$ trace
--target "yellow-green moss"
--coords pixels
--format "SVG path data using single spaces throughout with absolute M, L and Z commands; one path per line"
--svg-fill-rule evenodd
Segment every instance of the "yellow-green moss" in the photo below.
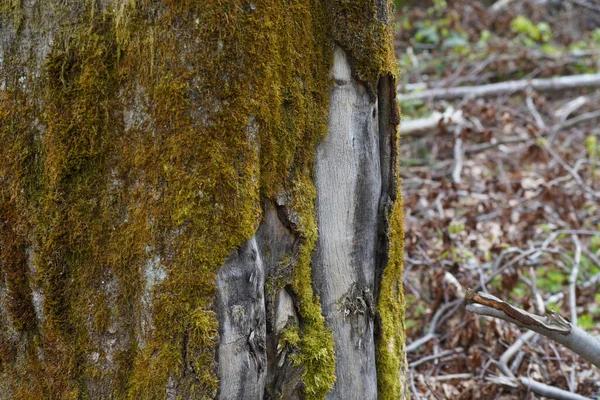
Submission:
M 24 17 L 22 8 L 21 4 L 23 0 L 3 0 L 0 4 L 0 13 L 1 21 L 5 23 L 9 23 L 13 25 L 16 29 L 20 29 Z
M 32 112 L 32 108 L 21 91 L 8 90 L 0 93 L 0 141 L 3 145 L 2 151 L 12 155 L 0 159 L 0 186 L 4 188 L 0 193 L 0 214 L 2 218 L 0 222 L 0 264 L 2 268 L 0 272 L 0 279 L 6 282 L 8 294 L 7 310 L 15 330 L 19 332 L 34 331 L 37 326 L 29 282 L 26 249 L 28 245 L 27 236 L 30 227 L 26 218 L 27 210 L 27 199 L 30 192 L 27 181 L 27 177 L 32 168 L 32 154 L 27 148 L 33 139 L 30 119 Z M 18 137 L 12 134 L 16 131 L 22 132 Z
M 317 227 L 314 208 L 316 191 L 311 180 L 307 177 L 295 180 L 292 190 L 292 208 L 298 212 L 298 229 L 302 241 L 292 283 L 292 288 L 298 296 L 298 308 L 304 323 L 300 346 L 300 352 L 295 357 L 295 361 L 304 366 L 303 380 L 306 385 L 305 392 L 307 399 L 323 399 L 333 386 L 335 379 L 335 362 L 333 334 L 326 326 L 318 296 L 313 293 L 311 274 L 311 256 L 317 240 Z
M 52 49 L 45 60 L 31 60 L 21 67 L 27 79 L 24 85 L 11 70 L 16 62 L 6 54 L 0 73 L 8 88 L 0 97 L 0 139 L 9 145 L 0 157 L 0 209 L 3 225 L 1 236 L 11 238 L 2 273 L 15 302 L 8 310 L 15 330 L 34 333 L 24 361 L 16 361 L 7 349 L 0 349 L 1 368 L 19 384 L 7 384 L 16 398 L 52 397 L 64 399 L 94 397 L 88 390 L 90 382 L 110 382 L 117 398 L 163 398 L 168 382 L 178 381 L 177 390 L 194 398 L 214 398 L 218 384 L 214 364 L 218 333 L 212 302 L 215 294 L 215 274 L 230 253 L 253 235 L 261 219 L 260 201 L 285 193 L 290 194 L 290 208 L 298 217 L 297 231 L 301 244 L 290 283 L 297 297 L 300 317 L 297 363 L 303 366 L 306 398 L 322 399 L 335 383 L 333 341 L 311 283 L 311 256 L 317 237 L 314 205 L 315 191 L 311 178 L 315 147 L 326 132 L 333 39 L 352 56 L 358 77 L 374 88 L 379 77 L 394 72 L 389 21 L 378 15 L 373 1 L 338 0 L 326 4 L 316 0 L 290 0 L 283 6 L 279 0 L 235 1 L 122 1 L 103 9 L 99 2 L 57 1 L 47 3 L 55 18 Z M 27 21 L 19 2 L 9 1 L 0 8 L 0 20 L 34 28 L 42 21 Z M 32 285 L 44 292 L 43 323 L 38 328 L 31 300 Z M 145 275 L 150 259 L 157 259 L 166 277 L 148 288 Z M 121 345 L 110 362 L 102 347 L 115 336 L 112 325 L 118 325 Z M 33 282 L 27 270 L 27 249 L 31 247 L 37 271 Z M 388 295 L 381 305 L 397 307 L 401 299 Z M 397 317 L 382 313 L 384 324 L 397 324 Z M 392 262 L 385 274 L 399 273 Z M 41 82 L 34 68 L 42 62 Z M 0 337 L 9 335 L 2 327 Z
M 404 239 L 403 218 L 403 205 L 400 191 L 398 191 L 397 196 L 389 217 L 389 237 L 390 241 L 389 250 L 389 262 L 383 274 L 377 307 L 381 322 L 380 340 L 377 347 L 378 394 L 381 399 L 389 399 L 410 398 L 407 387 L 403 387 L 402 377 L 406 373 L 405 344 L 405 302 L 402 279 L 403 273 L 403 243 Z
M 396 76 L 398 71 L 393 42 L 393 1 L 388 0 L 385 9 L 378 8 L 376 0 L 337 0 L 331 2 L 327 8 L 327 15 L 331 25 L 333 39 L 350 55 L 350 59 L 353 66 L 353 71 L 359 79 L 365 83 L 372 94 L 376 93 L 378 81 L 384 75 L 389 74 Z
M 300 334 L 298 326 L 294 324 L 295 325 L 289 325 L 284 328 L 278 335 L 277 339 L 280 346 L 283 347 L 289 346 L 290 347 L 298 347 L 300 344 Z

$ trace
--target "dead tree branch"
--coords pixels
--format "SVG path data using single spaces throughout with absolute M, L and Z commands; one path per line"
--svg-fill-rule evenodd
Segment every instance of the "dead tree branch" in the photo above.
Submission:
M 546 318 L 530 313 L 515 307 L 491 295 L 481 292 L 476 293 L 467 289 L 466 299 L 468 304 L 466 310 L 485 316 L 498 318 L 516 325 L 539 333 L 567 347 L 594 365 L 600 368 L 600 341 L 578 327 L 570 323 L 556 313 L 549 314 Z
M 495 96 L 508 94 L 525 90 L 529 88 L 538 91 L 554 91 L 565 90 L 584 87 L 600 87 L 600 74 L 584 74 L 580 75 L 564 76 L 546 79 L 517 80 L 477 86 L 468 86 L 448 88 L 432 89 L 414 93 L 400 94 L 397 97 L 399 101 L 415 100 L 427 100 L 425 99 L 439 100 L 443 99 L 447 100 L 468 97 L 474 98 Z
M 515 378 L 509 377 L 492 377 L 487 380 L 496 383 L 515 388 L 520 387 L 519 383 L 525 388 L 541 396 L 553 399 L 562 400 L 589 400 L 588 398 L 575 393 L 574 393 L 541 383 L 530 378 L 522 377 Z

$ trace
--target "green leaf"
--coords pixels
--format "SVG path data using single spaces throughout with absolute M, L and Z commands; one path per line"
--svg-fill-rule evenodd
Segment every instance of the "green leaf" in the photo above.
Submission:
M 418 29 L 414 37 L 417 42 L 429 44 L 433 44 L 437 45 L 439 43 L 440 39 L 436 26 L 423 26 L 422 28 Z
M 578 317 L 578 325 L 583 328 L 586 329 L 594 328 L 595 327 L 595 323 L 591 315 L 587 314 L 584 314 Z
M 459 34 L 454 32 L 448 35 L 444 41 L 442 47 L 443 50 L 457 48 L 461 47 L 465 48 L 469 46 L 468 38 L 464 35 Z

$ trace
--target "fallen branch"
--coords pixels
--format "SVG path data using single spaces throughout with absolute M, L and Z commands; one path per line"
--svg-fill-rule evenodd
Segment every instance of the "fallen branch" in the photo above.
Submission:
M 535 315 L 515 307 L 491 295 L 481 292 L 476 293 L 469 289 L 466 294 L 467 310 L 482 315 L 501 319 L 541 334 L 567 347 L 594 365 L 600 368 L 600 341 L 578 327 L 570 323 L 556 313 L 549 314 L 546 318 Z
M 415 136 L 421 136 L 436 129 L 441 126 L 448 126 L 457 125 L 465 123 L 463 116 L 462 110 L 456 110 L 452 107 L 448 107 L 443 113 L 436 111 L 428 117 L 414 120 L 402 121 L 400 125 L 400 134 L 404 136 L 408 135 Z
M 433 360 L 437 360 L 451 356 L 455 355 L 455 354 L 463 352 L 463 348 L 459 347 L 454 349 L 448 350 L 446 350 L 437 354 L 430 355 L 430 356 L 423 357 L 409 364 L 409 368 L 414 368 L 417 366 L 422 364 Z
M 585 87 L 600 87 L 600 74 L 585 74 L 581 75 L 564 76 L 546 79 L 517 80 L 477 86 L 470 86 L 436 89 L 432 89 L 414 93 L 398 94 L 398 101 L 434 99 L 445 99 L 447 100 L 466 97 L 485 97 L 503 95 L 525 90 L 529 88 L 538 91 L 554 91 L 571 89 Z
M 589 400 L 588 398 L 575 393 L 570 392 L 542 383 L 541 383 L 529 378 L 523 377 L 514 378 L 510 377 L 492 377 L 487 379 L 491 382 L 515 388 L 520 387 L 519 383 L 526 389 L 530 390 L 538 395 L 552 399 L 563 400 Z

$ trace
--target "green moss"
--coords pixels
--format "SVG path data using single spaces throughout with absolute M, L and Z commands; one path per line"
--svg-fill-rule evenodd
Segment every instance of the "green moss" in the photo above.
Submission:
M 8 294 L 7 310 L 15 330 L 19 332 L 33 332 L 36 328 L 36 320 L 29 283 L 26 249 L 28 245 L 27 236 L 30 227 L 25 216 L 27 211 L 27 198 L 30 191 L 27 181 L 27 176 L 32 167 L 32 155 L 27 149 L 29 144 L 32 140 L 30 124 L 32 109 L 22 92 L 9 90 L 0 93 L 0 142 L 4 144 L 2 151 L 14 155 L 10 157 L 0 158 L 0 186 L 4 188 L 0 193 L 0 214 L 3 218 L 0 222 L 0 264 L 2 268 L 0 272 L 0 279 L 6 282 Z
M 335 382 L 335 361 L 333 335 L 331 331 L 326 327 L 318 297 L 313 293 L 310 263 L 312 254 L 317 238 L 317 227 L 314 206 L 316 192 L 311 179 L 296 180 L 292 189 L 292 208 L 298 212 L 298 229 L 302 241 L 292 283 L 292 288 L 298 296 L 298 307 L 303 323 L 300 350 L 299 354 L 295 355 L 295 361 L 304 367 L 303 380 L 306 385 L 305 391 L 307 399 L 320 399 L 325 397 Z
M 405 301 L 402 281 L 403 271 L 403 247 L 404 236 L 403 221 L 404 217 L 401 193 L 398 192 L 397 197 L 390 214 L 389 238 L 390 242 L 389 253 L 389 262 L 383 274 L 378 302 L 378 311 L 381 321 L 380 341 L 377 346 L 378 391 L 380 398 L 387 399 L 410 398 L 407 387 L 403 387 L 401 377 L 406 372 L 407 366 L 405 356 Z
M 393 1 L 387 1 L 386 12 L 378 8 L 376 0 L 338 0 L 332 2 L 327 9 L 327 16 L 331 23 L 332 35 L 337 44 L 341 46 L 350 56 L 350 60 L 353 65 L 353 71 L 360 80 L 365 82 L 371 93 L 375 94 L 379 78 L 386 74 L 397 75 L 397 63 L 394 52 L 393 37 Z
M 22 0 L 3 0 L 0 4 L 0 21 L 5 23 L 10 24 L 18 30 L 22 27 L 22 25 L 24 18 L 22 7 Z
M 109 382 L 116 398 L 163 398 L 168 382 L 177 382 L 177 391 L 195 398 L 214 398 L 218 385 L 214 362 L 218 338 L 217 321 L 213 309 L 216 272 L 230 253 L 254 234 L 261 220 L 261 201 L 287 193 L 290 209 L 298 217 L 297 232 L 301 242 L 289 283 L 296 295 L 300 317 L 295 362 L 303 367 L 306 398 L 323 399 L 335 382 L 333 340 L 311 285 L 311 257 L 317 238 L 312 177 L 315 147 L 326 133 L 333 37 L 353 58 L 358 77 L 374 88 L 380 76 L 394 72 L 389 21 L 377 13 L 373 1 L 338 0 L 326 5 L 316 0 L 274 0 L 205 2 L 199 0 L 155 2 L 126 0 L 104 10 L 99 2 L 57 1 L 49 3 L 54 26 L 52 49 L 45 60 L 29 60 L 22 65 L 6 54 L 0 73 L 8 88 L 0 96 L 0 141 L 10 144 L 0 157 L 0 240 L 10 249 L 2 252 L 2 277 L 8 284 L 10 321 L 15 330 L 32 336 L 20 358 L 0 347 L 1 367 L 10 379 L 3 385 L 17 397 L 87 398 L 98 395 L 87 391 L 91 382 Z M 41 29 L 45 13 L 28 22 L 18 2 L 8 1 L 1 9 L 0 20 Z M 35 288 L 44 292 L 43 320 L 36 317 L 30 293 Z M 149 286 L 147 273 L 154 261 L 162 276 Z M 390 294 L 383 304 L 393 309 L 402 303 Z M 28 249 L 34 254 L 35 274 L 27 270 Z M 400 266 L 391 263 L 385 273 L 397 278 Z M 118 339 L 120 346 L 109 358 L 109 342 Z M 7 324 L 1 323 L 0 338 L 10 337 Z M 381 319 L 393 325 L 399 321 L 384 312 Z M 396 364 L 388 363 L 380 350 L 380 361 L 391 368 Z M 41 75 L 34 68 L 43 64 Z
M 278 344 L 283 347 L 287 346 L 292 347 L 298 347 L 300 344 L 300 333 L 299 329 L 297 325 L 287 325 L 278 335 Z

